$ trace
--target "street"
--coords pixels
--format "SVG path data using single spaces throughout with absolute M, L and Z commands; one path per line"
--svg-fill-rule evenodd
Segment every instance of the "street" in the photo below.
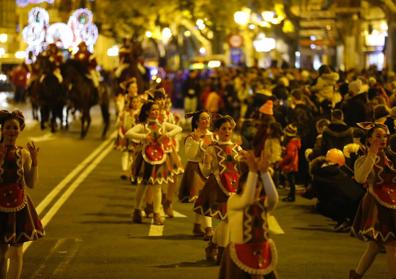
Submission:
M 62 131 L 52 135 L 45 131 L 40 131 L 38 125 L 31 121 L 21 136 L 21 144 L 33 138 L 40 147 L 39 182 L 37 187 L 29 191 L 36 205 L 46 229 L 46 237 L 25 247 L 23 279 L 49 278 L 96 279 L 115 278 L 119 279 L 140 278 L 144 279 L 159 278 L 218 278 L 218 267 L 210 264 L 204 259 L 206 242 L 192 237 L 192 204 L 175 203 L 174 208 L 178 213 L 174 219 L 167 219 L 164 227 L 150 226 L 151 219 L 145 219 L 143 225 L 131 223 L 131 214 L 133 209 L 135 187 L 120 179 L 120 153 L 112 148 L 111 137 L 104 141 L 100 140 L 101 119 L 93 121 L 93 126 L 86 139 L 80 141 L 78 131 L 78 123 L 74 122 L 68 132 Z M 278 269 L 280 278 L 337 279 L 347 278 L 349 270 L 355 266 L 365 248 L 365 244 L 353 238 L 347 233 L 336 233 L 331 230 L 334 222 L 317 214 L 314 210 L 315 202 L 298 197 L 296 203 L 288 203 L 280 202 L 273 214 L 286 234 L 272 235 L 277 245 L 279 257 Z M 387 278 L 386 258 L 381 253 L 365 278 Z M 280 197 L 286 195 L 286 190 L 280 190 Z M 93 115 L 99 115 L 95 107 Z

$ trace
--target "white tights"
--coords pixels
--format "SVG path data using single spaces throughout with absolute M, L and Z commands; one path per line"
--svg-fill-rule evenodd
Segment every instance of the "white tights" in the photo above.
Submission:
M 136 203 L 136 209 L 138 209 L 142 210 L 144 203 L 144 195 L 145 195 L 148 188 L 149 186 L 153 196 L 153 209 L 154 213 L 160 213 L 162 195 L 161 194 L 161 185 L 145 185 L 139 184 L 137 185 L 136 194 L 136 200 L 135 205 Z
M 203 228 L 213 227 L 212 226 L 212 217 L 209 217 L 205 216 L 195 213 L 195 219 L 194 223 L 197 224 L 201 224 Z
M 127 151 L 123 151 L 121 155 L 121 164 L 122 172 L 125 173 L 129 172 L 131 167 L 132 159 L 131 152 Z

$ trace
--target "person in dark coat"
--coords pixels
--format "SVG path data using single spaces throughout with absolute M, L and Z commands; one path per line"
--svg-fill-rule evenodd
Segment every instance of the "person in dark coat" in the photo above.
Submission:
M 371 120 L 369 113 L 367 92 L 364 92 L 362 88 L 362 83 L 360 79 L 351 82 L 348 87 L 349 89 L 349 94 L 345 98 L 341 105 L 341 108 L 344 114 L 345 123 L 352 127 L 356 126 L 356 122 L 357 123 L 363 122 Z
M 198 72 L 194 71 L 190 71 L 189 74 L 188 78 L 186 79 L 182 85 L 182 90 L 184 97 L 184 108 L 186 113 L 193 112 L 197 110 L 199 97 L 201 93 L 201 88 L 199 79 Z
M 362 186 L 353 179 L 353 173 L 345 164 L 345 159 L 341 150 L 334 149 L 330 149 L 325 158 L 324 156 L 319 157 L 312 162 L 311 172 L 313 176 L 313 180 L 312 184 L 318 200 L 316 208 L 321 214 L 332 219 L 337 222 L 334 228 L 335 231 L 346 231 L 350 228 L 360 202 L 365 192 Z
M 328 126 L 324 131 L 323 134 L 321 150 L 321 155 L 325 155 L 328 150 L 335 148 L 342 150 L 345 145 L 353 142 L 353 128 L 346 124 L 343 120 L 343 113 L 340 109 L 335 109 L 331 114 L 331 122 Z

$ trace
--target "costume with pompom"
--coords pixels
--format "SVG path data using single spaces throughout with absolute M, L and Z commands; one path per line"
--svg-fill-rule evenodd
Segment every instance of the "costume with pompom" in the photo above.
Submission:
M 239 168 L 239 153 L 242 149 L 240 146 L 230 141 L 224 142 L 219 141 L 209 147 L 208 152 L 214 157 L 209 168 L 205 167 L 204 174 L 210 174 L 206 183 L 199 195 L 194 205 L 194 211 L 200 215 L 216 217 L 222 220 L 226 220 L 227 214 L 227 206 L 226 206 L 229 196 L 236 192 L 240 175 Z
M 204 155 L 207 150 L 207 147 L 214 143 L 215 139 L 214 134 L 207 130 L 206 134 L 202 135 L 198 140 L 194 140 L 192 134 L 188 135 L 185 140 L 185 152 L 188 160 L 186 166 L 185 171 L 183 177 L 181 181 L 179 192 L 179 199 L 182 201 L 191 201 L 196 199 L 205 182 L 207 178 L 202 172 L 203 165 L 202 164 Z
M 142 151 L 137 154 L 132 167 L 132 179 L 139 184 L 150 185 L 166 184 L 169 182 L 173 182 L 173 175 L 172 170 L 167 161 L 167 154 L 164 147 L 164 144 L 158 140 L 161 136 L 166 137 L 174 137 L 183 130 L 178 126 L 167 122 L 161 123 L 156 120 L 150 120 L 145 123 L 141 123 L 128 130 L 126 137 L 142 143 Z M 150 135 L 150 140 L 146 140 L 148 135 Z
M 0 222 L 1 226 L 0 233 L 0 243 L 15 245 L 28 241 L 36 240 L 44 236 L 44 230 L 33 204 L 29 196 L 24 189 L 28 184 L 31 188 L 35 183 L 38 176 L 34 176 L 33 172 L 37 171 L 32 169 L 30 154 L 26 149 L 19 147 L 8 147 L 4 159 L 0 164 Z
M 356 161 L 355 166 L 355 177 L 361 177 L 369 174 L 366 184 L 368 187 L 368 191 L 362 200 L 356 215 L 352 229 L 353 234 L 364 240 L 371 240 L 383 243 L 388 243 L 396 240 L 396 169 L 391 161 L 383 151 L 377 155 L 369 153 Z
M 266 205 L 266 196 L 262 186 L 266 183 L 275 187 L 269 173 L 263 173 L 260 175 L 250 172 L 241 195 L 234 195 L 228 201 L 227 205 L 229 209 L 228 217 L 229 221 L 229 228 L 230 242 L 224 252 L 221 265 L 219 278 L 225 279 L 248 278 L 251 276 L 261 276 L 266 279 L 274 279 L 278 278 L 275 272 L 278 260 L 277 251 L 275 244 L 269 236 L 268 215 L 268 209 Z M 260 191 L 260 196 L 255 198 L 255 191 Z

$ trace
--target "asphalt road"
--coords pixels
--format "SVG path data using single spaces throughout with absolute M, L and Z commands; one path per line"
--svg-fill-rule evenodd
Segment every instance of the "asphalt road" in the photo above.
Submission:
M 32 138 L 37 141 L 41 149 L 39 165 L 40 178 L 39 185 L 29 193 L 40 210 L 40 215 L 46 227 L 46 237 L 33 243 L 25 250 L 23 279 L 39 279 L 43 278 L 66 279 L 135 279 L 184 278 L 189 279 L 218 278 L 218 267 L 210 264 L 204 260 L 204 250 L 206 242 L 192 237 L 192 204 L 175 203 L 174 208 L 180 213 L 178 218 L 167 219 L 162 231 L 150 224 L 150 219 L 146 219 L 144 224 L 132 224 L 131 217 L 134 201 L 135 187 L 120 179 L 120 153 L 111 149 L 111 140 L 105 141 L 100 140 L 100 121 L 95 119 L 92 129 L 85 140 L 78 139 L 78 123 L 73 123 L 69 132 L 59 132 L 53 135 L 41 130 L 31 121 L 21 138 L 21 144 Z M 272 236 L 277 245 L 279 257 L 278 269 L 280 278 L 293 279 L 339 279 L 348 278 L 349 269 L 354 267 L 366 245 L 345 233 L 336 233 L 332 231 L 333 222 L 317 214 L 314 210 L 314 202 L 298 197 L 296 202 L 291 204 L 281 202 L 273 214 L 286 234 Z M 385 255 L 381 253 L 365 278 L 388 278 Z M 286 194 L 282 189 L 281 196 Z

